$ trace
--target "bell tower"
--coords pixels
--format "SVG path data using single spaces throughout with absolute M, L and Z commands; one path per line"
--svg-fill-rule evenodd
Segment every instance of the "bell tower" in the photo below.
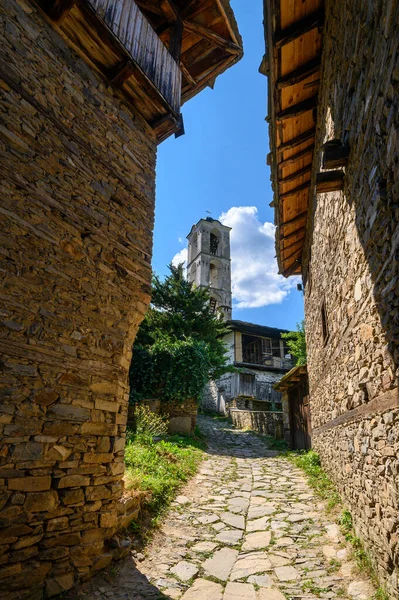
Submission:
M 231 320 L 232 316 L 231 266 L 230 251 L 230 228 L 221 224 L 218 220 L 207 216 L 192 227 L 188 237 L 188 253 L 187 276 L 188 281 L 193 282 L 198 286 L 207 288 L 211 297 L 211 306 L 214 312 L 219 312 L 225 321 Z

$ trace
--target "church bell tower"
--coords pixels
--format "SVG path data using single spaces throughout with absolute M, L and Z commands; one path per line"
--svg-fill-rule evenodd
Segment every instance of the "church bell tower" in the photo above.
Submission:
M 200 287 L 207 288 L 211 297 L 211 307 L 214 312 L 220 314 L 225 321 L 231 320 L 232 316 L 231 266 L 230 251 L 230 228 L 221 224 L 218 220 L 207 216 L 192 227 L 188 237 L 188 254 L 187 275 L 188 281 L 193 282 Z

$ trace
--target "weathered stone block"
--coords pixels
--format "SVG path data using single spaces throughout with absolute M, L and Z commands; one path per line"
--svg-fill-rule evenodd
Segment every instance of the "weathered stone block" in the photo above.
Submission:
M 74 584 L 74 576 L 72 572 L 47 580 L 46 583 L 46 596 L 51 597 L 56 596 L 65 592 L 72 588 Z
M 42 491 L 49 490 L 51 485 L 51 476 L 37 476 L 39 477 L 34 477 L 12 478 L 8 480 L 8 486 L 10 490 L 15 490 L 29 492 Z
M 59 404 L 50 407 L 47 411 L 47 417 L 53 417 L 56 419 L 71 421 L 88 421 L 90 418 L 90 412 L 88 409 L 77 406 L 64 404 Z M 64 434 L 66 431 L 64 428 Z
M 58 495 L 55 491 L 49 491 L 47 492 L 34 493 L 29 493 L 26 495 L 26 499 L 24 503 L 24 510 L 27 512 L 47 512 L 53 510 L 59 504 Z
M 68 475 L 58 480 L 57 487 L 60 489 L 73 487 L 88 486 L 90 483 L 90 478 L 82 475 Z
M 91 486 L 86 488 L 86 499 L 89 501 L 94 501 L 102 499 L 107 499 L 111 497 L 111 491 L 104 485 L 99 485 L 97 486 Z

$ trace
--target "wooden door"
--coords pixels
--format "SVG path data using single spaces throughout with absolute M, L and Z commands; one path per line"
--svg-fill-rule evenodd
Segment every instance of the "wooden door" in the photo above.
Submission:
M 290 416 L 292 444 L 292 448 L 296 450 L 304 449 L 306 450 L 310 449 L 311 445 L 310 409 L 309 402 L 309 397 L 307 391 L 307 382 L 301 382 L 301 383 L 293 387 L 289 392 Z

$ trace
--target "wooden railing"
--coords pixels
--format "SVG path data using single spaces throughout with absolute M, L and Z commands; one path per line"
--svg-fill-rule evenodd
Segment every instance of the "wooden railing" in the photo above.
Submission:
M 180 68 L 167 49 L 150 25 L 133 0 L 88 0 L 97 15 L 118 39 L 133 60 L 157 89 L 177 116 L 180 112 L 181 98 L 181 83 L 182 77 Z

